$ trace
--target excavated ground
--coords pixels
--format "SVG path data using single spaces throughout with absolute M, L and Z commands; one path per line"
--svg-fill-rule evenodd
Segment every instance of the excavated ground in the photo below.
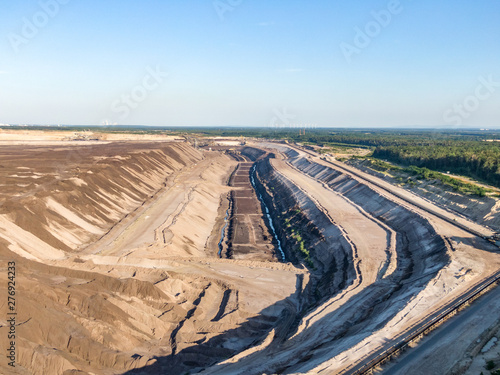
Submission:
M 281 224 L 280 236 L 290 258 L 309 267 L 311 278 L 305 289 L 308 293 L 302 299 L 300 322 L 283 337 L 275 338 L 237 357 L 205 371 L 210 374 L 311 373 L 342 373 L 374 351 L 390 342 L 402 332 L 414 326 L 465 291 L 472 285 L 498 270 L 500 263 L 497 249 L 489 243 L 387 193 L 365 181 L 357 179 L 299 151 L 282 146 L 264 144 L 283 153 L 284 157 L 262 162 L 259 166 L 259 175 L 269 203 L 274 205 L 275 220 Z M 310 252 L 301 251 L 301 241 Z
M 165 142 L 88 142 L 44 144 L 33 142 L 22 145 L 0 144 L 1 205 L 0 210 L 0 295 L 7 296 L 7 262 L 16 261 L 18 315 L 16 368 L 12 371 L 5 362 L 0 363 L 0 372 L 19 374 L 158 374 L 185 374 L 340 373 L 397 337 L 500 267 L 498 248 L 442 219 L 391 194 L 377 186 L 292 147 L 267 143 L 248 147 L 236 147 L 229 153 L 196 149 L 185 143 Z M 6 352 L 6 298 L 0 300 L 0 351 Z M 288 263 L 279 262 L 278 243 Z M 270 221 L 262 210 L 269 210 Z
M 232 213 L 229 224 L 226 241 L 228 245 L 226 255 L 228 258 L 237 259 L 273 260 L 277 260 L 271 234 L 270 234 L 265 222 L 260 203 L 251 184 L 250 177 L 251 169 L 254 163 L 250 161 L 248 162 L 239 162 L 235 172 L 231 175 L 230 186 L 236 187 L 231 193 L 231 201 Z
M 428 181 L 424 180 L 420 181 L 418 179 L 415 185 L 405 185 L 405 190 L 409 191 L 433 203 L 444 207 L 448 210 L 456 214 L 470 219 L 484 226 L 491 227 L 495 232 L 500 232 L 500 199 L 493 195 L 482 197 L 471 195 L 466 195 L 456 192 L 451 188 L 445 186 L 433 180 Z M 394 184 L 401 184 L 397 179 L 383 173 L 370 168 L 368 163 L 361 159 L 349 161 L 349 164 L 367 173 L 378 177 Z M 494 187 L 488 186 L 489 189 L 495 190 Z
M 0 310 L 0 350 L 5 353 L 7 346 L 7 263 L 16 261 L 17 324 L 16 331 L 16 367 L 12 370 L 4 360 L 0 364 L 0 373 L 29 374 L 69 374 L 75 372 L 101 374 L 121 374 L 136 368 L 144 368 L 152 374 L 158 370 L 175 374 L 207 366 L 219 359 L 230 357 L 266 336 L 283 312 L 293 308 L 303 271 L 275 262 L 219 259 L 216 246 L 222 221 L 220 206 L 232 189 L 226 182 L 238 163 L 222 153 L 199 151 L 184 143 L 140 142 L 103 142 L 53 143 L 31 141 L 28 145 L 0 145 L 0 177 L 2 182 L 0 216 L 1 295 Z

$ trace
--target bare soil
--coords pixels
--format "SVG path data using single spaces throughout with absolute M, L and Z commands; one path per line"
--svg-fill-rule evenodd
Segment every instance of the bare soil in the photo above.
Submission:
M 15 370 L 0 360 L 0 373 L 27 374 L 184 374 L 343 373 L 410 328 L 417 326 L 445 305 L 500 268 L 500 255 L 496 246 L 454 224 L 454 220 L 488 235 L 491 230 L 385 182 L 384 189 L 375 176 L 361 176 L 290 146 L 266 143 L 241 147 L 236 140 L 223 140 L 217 151 L 199 150 L 186 143 L 156 139 L 81 141 L 64 140 L 69 134 L 22 133 L 5 133 L 0 148 L 0 296 L 0 351 L 7 352 L 7 262 L 16 261 L 17 353 Z M 470 362 L 448 354 L 435 368 L 449 371 L 465 364 L 477 370 L 482 360 L 496 357 L 497 343 L 478 355 L 497 331 L 495 318 L 477 325 L 480 347 L 473 330 L 468 330 L 469 344 L 458 347 L 456 355 L 473 356 Z M 259 192 L 268 204 L 278 237 L 273 239 L 249 175 L 255 164 Z M 278 238 L 290 263 L 279 262 L 276 247 Z M 223 235 L 223 258 L 218 257 L 218 246 L 226 220 L 230 221 Z
M 213 229 L 220 213 L 218 209 L 230 190 L 226 181 L 237 163 L 224 154 L 199 151 L 184 143 L 139 142 L 49 143 L 44 140 L 22 145 L 10 144 L 0 146 L 0 167 L 2 203 L 0 210 L 1 295 L 6 296 L 8 261 L 16 261 L 18 319 L 16 348 L 17 355 L 14 373 L 4 360 L 0 365 L 0 373 L 35 374 L 61 374 L 79 370 L 83 373 L 120 374 L 130 370 L 154 365 L 161 357 L 176 374 L 212 363 L 215 359 L 237 353 L 267 333 L 288 303 L 283 301 L 293 297 L 301 270 L 276 263 L 271 267 L 267 262 L 219 259 L 214 244 L 218 235 Z M 6 351 L 6 297 L 0 304 L 0 350 Z M 198 353 L 193 359 L 189 348 L 195 348 Z M 249 322 L 248 328 L 230 333 Z
M 277 261 L 272 235 L 267 227 L 262 210 L 261 205 L 251 184 L 250 175 L 253 162 L 239 162 L 236 169 L 231 178 L 230 185 L 235 187 L 231 195 L 233 212 L 230 219 L 227 240 L 228 245 L 227 252 L 227 257 L 233 259 L 248 259 L 270 261 Z

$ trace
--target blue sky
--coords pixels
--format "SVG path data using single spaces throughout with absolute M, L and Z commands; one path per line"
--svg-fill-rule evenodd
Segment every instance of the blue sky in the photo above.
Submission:
M 426 0 L 355 1 L 351 0 L 222 0 L 120 1 L 70 0 L 10 1 L 0 0 L 0 123 L 99 125 L 105 123 L 169 126 L 259 126 L 306 125 L 342 127 L 500 127 L 500 1 Z

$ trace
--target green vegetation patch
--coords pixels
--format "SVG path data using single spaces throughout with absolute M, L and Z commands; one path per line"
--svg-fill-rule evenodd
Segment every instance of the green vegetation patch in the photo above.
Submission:
M 411 166 L 403 170 L 409 172 L 415 176 L 420 179 L 431 180 L 438 180 L 444 185 L 452 187 L 454 190 L 463 194 L 472 194 L 477 196 L 484 197 L 489 190 L 477 185 L 465 182 L 458 179 L 439 172 L 433 171 L 426 168 L 420 168 L 415 166 Z
M 299 257 L 303 259 L 307 266 L 314 269 L 314 265 L 311 256 L 312 247 L 307 244 L 304 233 L 302 233 L 303 223 L 307 221 L 304 214 L 300 208 L 296 206 L 287 211 L 283 213 L 286 217 L 284 220 L 284 229 L 286 234 L 289 239 L 293 240 L 291 245 L 295 252 Z
M 412 186 L 416 185 L 415 181 L 412 178 L 419 180 L 435 180 L 445 185 L 462 194 L 470 194 L 483 197 L 489 192 L 492 192 L 492 190 L 470 183 L 461 180 L 443 173 L 437 172 L 424 167 L 411 166 L 405 167 L 400 167 L 382 160 L 371 158 L 366 158 L 369 164 L 369 168 L 384 173 L 388 174 L 393 177 Z M 406 177 L 406 180 L 402 177 Z

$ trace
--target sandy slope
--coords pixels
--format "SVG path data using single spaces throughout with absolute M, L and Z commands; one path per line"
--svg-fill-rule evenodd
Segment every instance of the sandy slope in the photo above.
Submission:
M 315 246 L 309 270 L 298 254 L 291 254 L 296 265 L 260 259 L 221 259 L 216 256 L 230 190 L 239 188 L 226 185 L 237 162 L 226 154 L 199 150 L 180 142 L 59 142 L 56 134 L 53 140 L 26 142 L 22 148 L 12 143 L 0 146 L 1 203 L 0 208 L 0 294 L 6 296 L 7 263 L 15 260 L 17 269 L 17 374 L 75 374 L 74 370 L 98 374 L 172 373 L 198 372 L 218 374 L 307 373 L 337 373 L 351 366 L 500 267 L 500 257 L 492 245 L 366 181 L 353 177 L 332 165 L 285 146 L 266 145 L 279 157 L 261 163 L 262 185 L 278 203 L 289 202 L 291 207 L 280 206 L 276 220 L 289 209 L 300 212 L 300 231 Z M 0 300 L 0 337 L 6 337 L 6 298 Z M 246 192 L 241 192 L 240 212 L 252 215 Z M 0 372 L 12 373 L 4 362 L 0 362 Z M 0 350 L 5 353 L 6 341 L 1 339 Z
M 243 357 L 236 363 L 226 363 L 205 372 L 217 374 L 246 374 L 278 371 L 288 373 L 339 373 L 418 322 L 486 276 L 499 269 L 500 260 L 496 249 L 486 242 L 434 216 L 395 197 L 390 197 L 385 191 L 347 177 L 311 160 L 305 156 L 291 152 L 291 166 L 279 161 L 272 161 L 279 174 L 297 184 L 303 191 L 328 212 L 333 221 L 341 223 L 346 214 L 345 207 L 339 200 L 349 201 L 366 213 L 374 220 L 384 219 L 386 226 L 395 231 L 398 237 L 413 238 L 414 243 L 396 245 L 398 264 L 397 271 L 386 280 L 398 286 L 399 291 L 395 293 L 384 280 L 375 280 L 374 276 L 382 259 L 383 247 L 376 251 L 363 250 L 364 239 L 373 236 L 373 232 L 366 229 L 357 236 L 353 228 L 346 230 L 357 250 L 361 265 L 367 263 L 373 266 L 363 268 L 358 278 L 359 289 L 346 290 L 320 306 L 304 317 L 296 333 L 279 347 L 262 346 Z M 357 321 L 355 310 L 372 309 L 377 312 L 367 319 Z M 370 309 L 369 295 L 380 292 L 382 297 Z M 433 231 L 440 235 L 434 235 L 444 251 L 434 247 L 429 240 Z M 446 258 L 430 260 L 436 251 L 446 254 Z M 398 277 L 402 265 L 409 262 L 409 267 Z M 397 208 L 399 214 L 392 219 L 388 215 Z M 382 212 L 377 202 L 384 202 L 386 208 Z M 335 198 L 330 189 L 334 190 L 343 196 Z M 350 328 L 342 328 L 342 322 L 350 322 Z M 299 169 L 310 177 L 299 174 L 294 168 Z M 367 282 L 359 279 L 363 275 L 367 276 Z M 364 284 L 369 294 L 361 290 Z M 397 217 L 408 224 L 397 222 Z M 423 223 L 412 222 L 418 219 Z
M 61 374 L 73 369 L 100 374 L 116 374 L 156 363 L 155 355 L 164 359 L 176 353 L 174 359 L 191 356 L 185 350 L 233 329 L 266 309 L 265 315 L 250 328 L 221 345 L 214 343 L 214 351 L 225 356 L 242 349 L 265 332 L 288 303 L 273 305 L 294 295 L 300 270 L 284 265 L 253 262 L 236 263 L 213 258 L 218 249 L 206 247 L 212 235 L 219 235 L 214 228 L 220 203 L 228 194 L 227 180 L 236 163 L 221 153 L 204 153 L 180 143 L 95 143 L 75 144 L 35 142 L 20 149 L 15 143 L 0 147 L 0 173 L 5 187 L 1 193 L 4 202 L 0 207 L 0 254 L 2 269 L 2 295 L 6 295 L 7 261 L 15 261 L 17 269 L 17 300 L 19 308 L 17 335 L 17 365 L 14 374 Z M 1 300 L 0 336 L 6 337 L 6 302 Z M 213 359 L 202 354 L 197 359 L 201 365 Z M 11 373 L 6 363 L 1 362 L 0 372 Z M 180 373 L 186 366 L 181 362 L 174 364 Z M 2 338 L 0 350 L 5 351 L 6 343 Z M 187 368 L 196 366 L 192 360 Z

